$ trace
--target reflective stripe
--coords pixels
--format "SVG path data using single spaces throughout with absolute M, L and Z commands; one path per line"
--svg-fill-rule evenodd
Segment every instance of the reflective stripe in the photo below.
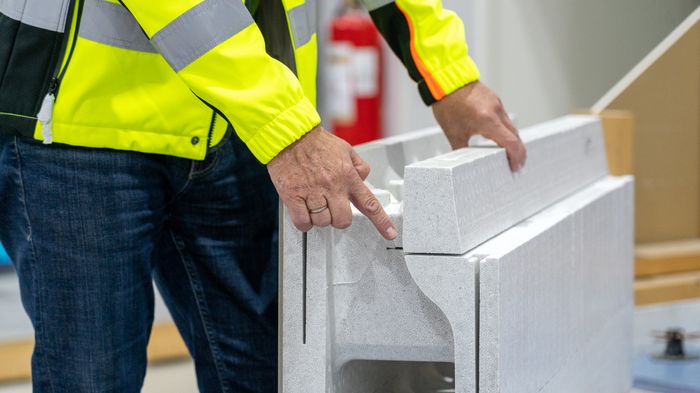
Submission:
M 151 42 L 164 57 L 175 71 L 180 71 L 215 47 L 254 23 L 250 14 L 241 1 L 223 0 L 206 0 L 192 8 L 166 26 L 152 37 Z
M 362 2 L 366 8 L 370 11 L 372 11 L 392 3 L 394 3 L 394 0 L 362 0 Z
M 83 14 L 82 21 L 79 32 L 80 37 L 100 43 L 124 49 L 137 51 L 154 53 L 156 52 L 136 20 L 126 8 L 120 5 L 102 0 L 86 0 L 83 10 Z
M 295 47 L 298 48 L 308 43 L 316 32 L 316 7 L 315 0 L 306 0 L 306 2 L 289 10 L 288 13 Z
M 0 12 L 10 18 L 24 24 L 43 29 L 56 32 L 64 32 L 69 4 L 69 0 L 0 0 Z

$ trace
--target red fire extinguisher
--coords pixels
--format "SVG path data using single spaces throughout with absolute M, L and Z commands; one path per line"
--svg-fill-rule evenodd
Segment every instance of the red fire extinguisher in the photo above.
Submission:
M 333 19 L 331 27 L 331 41 L 329 51 L 328 77 L 327 84 L 329 88 L 327 100 L 332 129 L 337 135 L 353 145 L 381 138 L 382 123 L 381 112 L 382 90 L 382 59 L 379 33 L 367 13 L 361 9 L 357 0 L 346 0 L 341 12 Z

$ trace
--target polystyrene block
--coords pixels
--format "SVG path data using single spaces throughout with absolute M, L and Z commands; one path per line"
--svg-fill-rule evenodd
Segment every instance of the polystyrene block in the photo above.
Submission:
M 472 251 L 489 256 L 480 263 L 480 281 L 479 376 L 481 393 L 526 393 L 530 392 L 553 393 L 619 393 L 629 391 L 631 380 L 633 290 L 633 187 L 630 178 L 607 178 L 518 225 Z
M 482 146 L 456 151 L 409 165 L 405 169 L 403 196 L 404 206 L 403 238 L 405 251 L 412 253 L 449 254 L 462 254 L 520 221 L 607 174 L 607 164 L 601 127 L 598 118 L 585 116 L 569 116 L 523 130 L 522 137 L 528 151 L 527 165 L 520 173 L 514 174 L 510 171 L 504 150 L 484 142 Z
M 549 392 L 553 393 L 628 392 L 631 383 L 632 275 L 633 252 L 632 247 L 632 184 L 629 178 L 606 178 L 508 230 L 462 256 L 408 255 L 406 259 L 409 269 L 421 288 L 440 306 L 453 292 L 433 278 L 425 276 L 422 270 L 427 268 L 447 274 L 459 263 L 469 266 L 478 261 L 477 285 L 478 301 L 478 376 L 480 393 L 522 393 Z M 455 338 L 472 333 L 453 325 Z M 455 369 L 458 380 L 460 373 L 477 371 Z
M 621 332 L 628 319 L 626 307 L 580 308 L 581 315 L 574 318 L 565 309 L 573 293 L 579 294 L 577 306 L 592 305 L 581 300 L 588 296 L 597 299 L 599 287 L 587 281 L 568 280 L 567 269 L 584 270 L 583 256 L 606 256 L 602 262 L 590 263 L 597 268 L 604 262 L 612 265 L 599 285 L 607 285 L 621 277 L 619 264 L 632 263 L 625 258 L 613 263 L 611 257 L 631 248 L 630 209 L 616 210 L 604 204 L 578 221 L 579 210 L 589 211 L 598 201 L 620 193 L 609 182 L 626 189 L 625 181 L 605 180 L 590 191 L 580 191 L 605 175 L 605 155 L 598 152 L 600 131 L 596 122 L 589 117 L 572 117 L 522 131 L 530 152 L 531 174 L 521 174 L 534 183 L 538 174 L 551 181 L 560 181 L 564 186 L 539 182 L 537 191 L 511 177 L 502 148 L 487 147 L 471 148 L 441 156 L 443 161 L 466 162 L 453 171 L 432 171 L 431 176 L 447 173 L 463 182 L 466 177 L 483 186 L 480 193 L 471 192 L 465 183 L 453 188 L 435 188 L 437 183 L 403 182 L 404 166 L 418 167 L 450 149 L 439 129 L 426 130 L 358 147 L 358 151 L 374 168 L 367 181 L 399 229 L 399 239 L 385 242 L 361 213 L 353 209 L 353 225 L 345 230 L 315 229 L 304 235 L 295 230 L 286 215 L 282 225 L 280 379 L 283 393 L 351 393 L 373 391 L 420 391 L 424 389 L 442 389 L 451 382 L 458 393 L 476 393 L 496 384 L 497 390 L 523 375 L 521 359 L 539 361 L 541 354 L 557 355 L 552 343 L 559 343 L 571 324 L 557 325 L 558 319 L 567 318 L 586 324 L 586 317 L 610 316 L 610 322 L 600 329 L 591 322 L 590 343 L 626 351 Z M 441 192 L 452 193 L 455 199 L 472 206 L 481 203 L 495 209 L 490 217 L 483 208 L 477 221 L 470 241 L 481 237 L 487 243 L 460 255 L 406 254 L 413 241 L 403 237 L 412 232 L 404 228 L 412 214 L 423 214 L 404 205 L 405 198 L 416 193 L 415 187 L 422 187 L 435 205 Z M 613 356 L 587 346 L 579 348 L 582 361 L 566 352 L 555 359 L 574 359 L 578 365 L 603 364 L 605 359 L 613 359 L 617 370 L 627 364 L 623 355 Z M 550 376 L 553 386 L 558 386 L 558 378 L 581 379 L 581 374 L 545 360 L 531 378 L 541 382 L 541 374 Z M 529 328 L 542 326 L 547 317 L 556 322 L 544 331 L 554 337 L 544 350 L 526 345 L 541 342 L 542 334 Z M 586 365 L 586 373 L 599 373 L 600 386 L 608 387 L 621 380 L 604 370 Z M 546 290 L 520 292 L 512 283 L 531 288 L 517 280 L 519 276 Z M 517 343 L 509 333 L 498 330 L 508 327 L 519 332 L 525 343 Z M 524 195 L 508 200 L 499 195 L 501 188 Z M 566 247 L 559 244 L 576 244 L 580 252 L 564 257 Z M 586 235 L 604 225 L 612 225 L 588 242 Z M 565 202 L 564 208 L 557 201 L 567 198 L 590 199 L 590 203 Z M 568 219 L 578 222 L 568 236 L 560 229 L 570 224 Z M 502 342 L 514 344 L 517 355 L 509 355 Z M 559 178 L 562 170 L 556 164 L 569 169 L 570 178 Z M 499 208 L 489 198 L 510 203 Z M 558 303 L 542 297 L 546 293 L 548 297 L 568 299 Z M 531 312 L 532 325 L 524 316 L 520 309 Z M 610 254 L 589 249 L 608 246 Z M 617 291 L 606 291 L 616 303 Z M 493 374 L 495 383 L 482 379 Z M 629 285 L 623 277 L 619 289 Z M 463 237 L 460 232 L 453 240 L 461 242 Z M 599 243 L 607 233 L 607 243 Z M 581 335 L 583 327 L 572 332 Z M 445 214 L 428 205 L 427 209 Z M 463 248 L 459 242 L 452 250 Z
M 416 284 L 406 266 L 402 249 L 387 248 L 387 242 L 375 235 L 370 221 L 358 219 L 349 230 L 313 230 L 306 235 L 298 234 L 287 218 L 284 223 L 284 248 L 281 302 L 283 332 L 281 339 L 282 386 L 284 392 L 354 392 L 354 386 L 347 386 L 347 378 L 339 378 L 345 365 L 354 360 L 413 361 L 454 363 L 454 341 L 451 324 L 443 309 L 430 300 Z M 462 312 L 462 325 L 474 333 L 459 338 L 470 355 L 463 358 L 470 363 L 460 369 L 473 369 L 475 356 L 474 291 L 474 265 L 455 266 L 454 275 L 444 277 L 444 285 L 458 288 L 459 296 L 453 296 L 454 307 Z M 399 205 L 395 203 L 387 206 L 387 210 L 396 218 Z M 425 274 L 441 275 L 439 271 L 431 272 Z M 469 383 L 474 384 L 475 380 L 472 375 Z M 460 383 L 467 383 L 465 379 L 460 379 Z

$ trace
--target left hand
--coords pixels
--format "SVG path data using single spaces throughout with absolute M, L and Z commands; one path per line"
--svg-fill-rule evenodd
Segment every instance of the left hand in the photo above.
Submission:
M 507 154 L 511 170 L 516 173 L 521 170 L 525 164 L 527 152 L 524 145 L 502 104 L 498 96 L 485 85 L 477 81 L 459 89 L 433 105 L 433 111 L 436 119 L 446 135 L 453 149 L 467 147 L 471 136 L 478 134 L 492 140 L 505 149 Z

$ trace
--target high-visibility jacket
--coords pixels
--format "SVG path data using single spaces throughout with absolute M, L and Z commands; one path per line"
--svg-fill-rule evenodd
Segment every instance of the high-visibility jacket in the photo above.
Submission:
M 0 0 L 0 132 L 14 132 L 50 143 L 155 153 L 202 160 L 208 148 L 220 142 L 229 122 L 256 157 L 264 164 L 321 122 L 315 107 L 316 91 L 317 35 L 314 0 L 239 0 Z M 441 0 L 363 0 L 377 26 L 417 83 L 421 95 L 428 105 L 480 77 L 468 54 L 463 25 L 456 15 L 442 8 Z

